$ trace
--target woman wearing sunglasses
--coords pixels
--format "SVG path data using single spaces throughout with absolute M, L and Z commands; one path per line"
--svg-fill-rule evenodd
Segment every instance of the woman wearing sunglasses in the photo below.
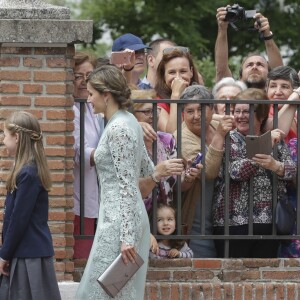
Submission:
M 158 65 L 155 89 L 159 98 L 164 99 L 178 100 L 185 88 L 194 83 L 202 83 L 188 48 L 179 46 L 176 46 L 164 49 L 162 59 L 159 65 Z M 160 103 L 161 111 L 158 123 L 158 129 L 165 132 L 173 133 L 177 128 L 177 103 L 168 104 L 170 103 Z

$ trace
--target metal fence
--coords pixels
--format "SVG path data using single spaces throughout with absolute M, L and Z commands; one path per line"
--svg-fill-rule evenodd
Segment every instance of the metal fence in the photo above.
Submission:
M 202 150 L 203 154 L 202 162 L 203 166 L 201 180 L 201 197 L 199 196 L 201 211 L 201 235 L 183 235 L 181 225 L 181 209 L 182 205 L 181 186 L 181 179 L 179 175 L 175 187 L 176 193 L 176 235 L 167 236 L 157 235 L 157 222 L 156 215 L 154 212 L 152 223 L 153 233 L 156 238 L 193 240 L 197 239 L 218 240 L 225 240 L 224 257 L 228 257 L 229 253 L 229 240 L 267 239 L 271 240 L 300 239 L 300 209 L 296 213 L 296 235 L 281 235 L 277 234 L 276 229 L 275 218 L 273 217 L 273 228 L 271 235 L 253 235 L 253 177 L 250 181 L 249 210 L 248 235 L 230 235 L 229 232 L 229 173 L 225 171 L 225 214 L 224 235 L 207 235 L 205 232 L 205 194 L 206 190 L 205 167 L 205 151 Z M 156 100 L 147 99 L 143 100 L 133 100 L 137 103 L 153 103 L 153 128 L 157 132 L 157 103 L 177 103 L 177 157 L 181 158 L 182 116 L 182 110 L 185 103 L 199 103 L 201 106 L 201 115 L 204 116 L 208 104 L 226 103 L 226 114 L 230 114 L 230 104 L 245 103 L 250 105 L 250 134 L 254 133 L 254 104 L 273 104 L 274 110 L 273 128 L 278 128 L 278 105 L 288 103 L 284 101 L 256 100 L 232 100 L 228 101 L 220 100 Z M 84 103 L 87 101 L 83 99 L 75 99 L 76 102 L 80 103 L 80 170 L 84 170 L 84 153 L 83 149 L 84 143 Z M 74 236 L 76 239 L 85 238 L 93 238 L 93 236 L 87 235 L 83 235 L 84 229 L 84 224 L 83 220 L 84 212 L 84 171 L 80 173 L 80 210 L 81 218 L 80 235 Z M 228 133 L 225 139 L 225 170 L 228 170 L 229 164 L 230 138 Z M 275 215 L 277 199 L 277 176 L 273 174 L 273 216 Z M 205 118 L 201 118 L 201 145 L 205 145 Z M 157 206 L 157 192 L 154 188 L 152 209 L 156 212 Z M 155 165 L 157 161 L 157 143 L 153 142 L 153 159 Z M 300 103 L 297 101 L 289 101 L 288 104 L 297 106 L 296 112 L 298 117 L 300 114 Z M 300 189 L 297 189 L 297 207 L 300 207 Z M 300 187 L 300 178 L 297 171 L 296 185 Z M 297 136 L 300 136 L 300 125 L 297 120 Z M 300 153 L 300 142 L 297 145 L 297 153 Z M 300 168 L 300 160 L 297 160 L 297 170 Z M 278 156 L 275 150 L 275 158 Z

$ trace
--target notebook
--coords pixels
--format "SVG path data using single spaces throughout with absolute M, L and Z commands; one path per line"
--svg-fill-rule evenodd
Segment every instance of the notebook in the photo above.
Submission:
M 259 136 L 249 135 L 247 135 L 245 139 L 246 141 L 246 152 L 247 158 L 252 159 L 255 155 L 256 154 L 266 154 L 270 155 L 272 151 L 271 131 L 269 131 Z

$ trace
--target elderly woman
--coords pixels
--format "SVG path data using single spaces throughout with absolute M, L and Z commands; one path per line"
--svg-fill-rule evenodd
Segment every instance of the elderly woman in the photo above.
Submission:
M 236 80 L 231 77 L 225 77 L 217 83 L 215 85 L 213 88 L 212 93 L 214 97 L 214 99 L 219 100 L 230 100 L 234 99 L 236 95 L 242 91 L 244 91 L 247 87 L 244 82 L 237 80 Z M 225 103 L 214 104 L 214 110 L 216 114 L 220 115 L 224 115 L 225 113 Z M 214 120 L 215 119 L 219 120 L 221 116 L 214 116 Z
M 268 73 L 267 88 L 267 98 L 270 100 L 300 100 L 300 88 L 299 90 L 300 82 L 299 77 L 296 71 L 292 68 L 288 66 L 281 66 L 273 69 Z M 297 132 L 297 125 L 296 106 L 292 105 L 285 105 L 279 104 L 278 107 L 279 111 L 278 118 L 278 127 L 285 132 L 286 136 L 285 138 L 285 142 L 288 143 L 290 139 L 297 137 L 296 130 Z M 271 105 L 269 115 L 269 119 L 266 125 L 267 128 L 272 128 L 273 124 L 273 115 L 274 117 L 273 105 Z
M 163 50 L 163 56 L 157 70 L 157 78 L 155 88 L 157 94 L 160 99 L 167 99 L 178 100 L 185 88 L 194 83 L 200 83 L 201 81 L 191 55 L 188 48 L 179 46 L 174 46 Z M 175 103 L 170 104 L 164 103 L 160 103 L 161 111 L 160 118 L 158 122 L 158 129 L 165 132 L 173 133 L 177 127 L 177 104 Z
M 84 185 L 85 189 L 84 197 L 84 230 L 83 234 L 88 235 L 94 235 L 99 211 L 98 184 L 97 176 L 94 159 L 94 153 L 104 129 L 104 121 L 101 115 L 97 115 L 93 114 L 93 109 L 90 103 L 84 103 L 84 130 L 85 134 L 84 147 L 85 160 L 84 177 Z M 73 134 L 75 139 L 74 148 L 75 153 L 74 158 L 74 211 L 75 215 L 74 222 L 74 235 L 80 235 L 80 202 L 83 201 L 80 197 L 80 103 L 75 103 L 73 107 L 74 113 L 74 130 Z M 88 95 L 86 80 L 95 68 L 97 63 L 96 58 L 88 53 L 82 52 L 76 52 L 74 58 L 75 62 L 74 73 L 74 98 L 87 99 Z M 74 259 L 84 258 L 88 258 L 92 245 L 94 239 L 88 238 L 75 239 L 74 248 Z
M 225 172 L 229 172 L 230 179 L 229 194 L 229 235 L 248 235 L 248 226 L 250 182 L 250 178 L 253 177 L 253 235 L 268 235 L 272 234 L 272 224 L 273 220 L 272 211 L 272 177 L 274 173 L 278 179 L 278 199 L 287 197 L 286 190 L 287 183 L 295 177 L 296 173 L 296 167 L 291 157 L 287 147 L 283 141 L 274 145 L 277 149 L 278 154 L 278 158 L 274 158 L 272 153 L 268 155 L 264 154 L 257 154 L 251 159 L 247 158 L 245 136 L 249 134 L 250 130 L 250 119 L 249 106 L 246 102 L 234 105 L 234 120 L 236 125 L 236 129 L 230 131 L 230 146 L 229 169 L 225 171 L 225 164 L 222 164 L 219 175 L 216 182 L 213 203 L 213 216 L 214 234 L 220 235 L 224 235 L 225 183 Z M 275 240 L 258 240 L 231 240 L 229 243 L 229 256 L 232 257 L 266 258 L 271 257 L 277 257 L 278 242 Z M 254 104 L 254 135 L 261 135 L 263 126 L 268 117 L 269 111 L 269 105 L 265 104 Z M 262 90 L 254 89 L 248 89 L 237 96 L 237 100 L 246 100 L 257 99 L 260 94 L 260 100 L 266 99 L 266 95 Z M 224 255 L 224 242 L 220 240 L 215 240 L 218 256 L 221 257 Z M 273 141 L 280 140 L 280 131 L 275 130 L 272 137 Z
M 205 136 L 201 136 L 201 123 L 202 113 L 204 106 L 199 103 L 189 103 L 188 100 L 193 99 L 209 99 L 213 100 L 213 97 L 206 87 L 198 85 L 192 85 L 183 92 L 181 98 L 187 101 L 183 110 L 184 123 L 182 125 L 182 157 L 187 160 L 193 160 L 199 152 L 206 152 L 205 161 L 206 170 L 205 199 L 201 199 L 201 183 L 201 175 L 192 180 L 186 179 L 187 183 L 190 184 L 189 190 L 183 193 L 182 205 L 182 222 L 187 224 L 188 228 L 188 234 L 197 235 L 201 235 L 201 202 L 205 201 L 205 217 L 205 234 L 209 235 L 212 234 L 212 209 L 213 179 L 217 176 L 223 155 L 223 151 L 224 138 L 227 132 L 232 129 L 232 120 L 230 116 L 223 116 L 222 120 L 218 122 L 212 120 L 213 110 L 213 104 L 209 105 L 205 105 Z M 189 245 L 194 253 L 194 257 L 216 257 L 214 242 L 211 240 L 202 240 L 191 240 Z

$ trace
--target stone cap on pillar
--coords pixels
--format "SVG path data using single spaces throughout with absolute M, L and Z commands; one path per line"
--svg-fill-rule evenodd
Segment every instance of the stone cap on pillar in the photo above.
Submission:
M 60 6 L 55 6 L 44 2 L 40 0 L 0 0 L 0 19 L 70 19 L 70 11 L 68 8 Z
M 93 29 L 93 22 L 91 21 L 70 20 L 70 10 L 65 7 L 51 5 L 39 0 L 0 0 L 0 43 L 3 47 L 6 44 L 34 44 L 35 46 L 47 44 L 48 45 L 84 43 L 89 43 L 92 41 Z

